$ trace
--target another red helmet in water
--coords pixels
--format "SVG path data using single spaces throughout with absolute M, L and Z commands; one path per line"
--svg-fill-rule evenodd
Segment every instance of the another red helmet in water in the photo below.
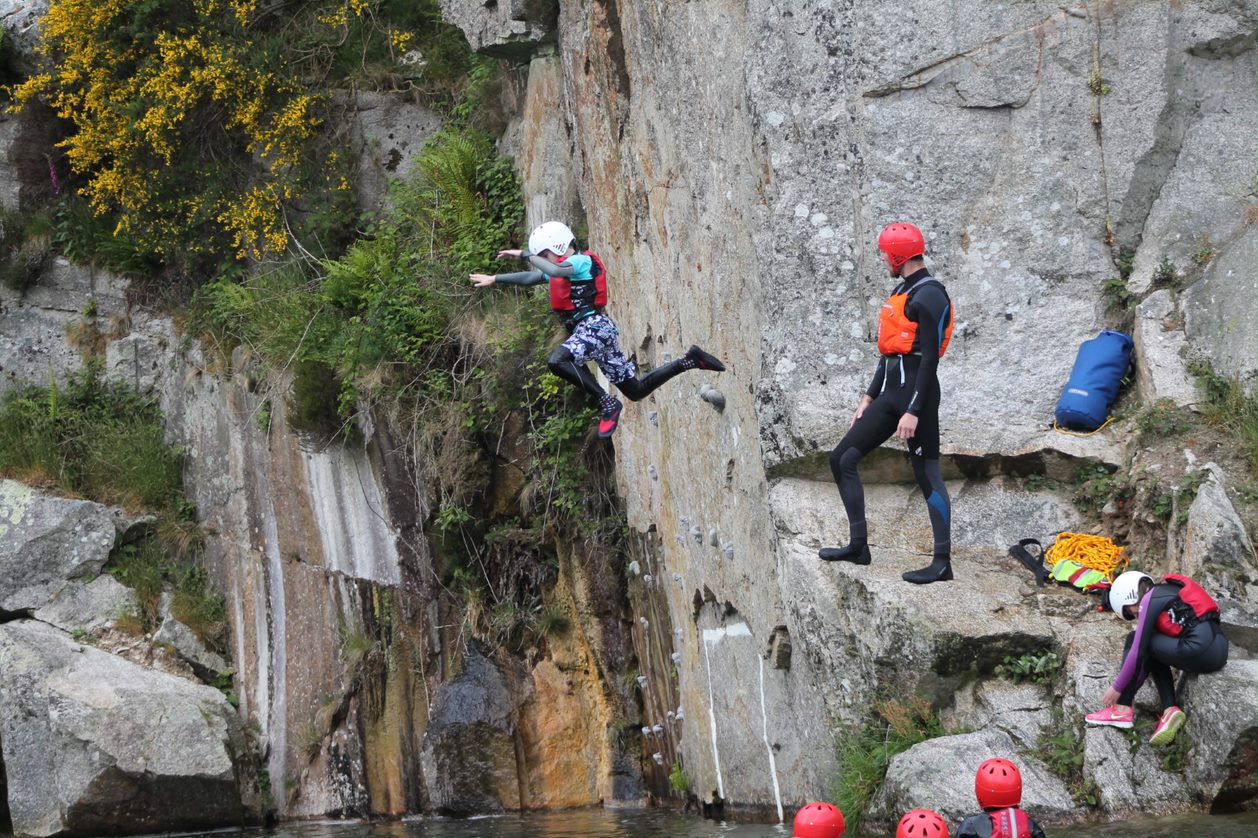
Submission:
M 1001 758 L 987 759 L 979 768 L 975 780 L 975 794 L 979 805 L 982 809 L 1015 807 L 1020 804 L 1022 792 L 1022 781 L 1019 770 L 1011 761 Z
M 795 816 L 792 834 L 793 838 L 839 838 L 845 833 L 845 822 L 841 811 L 834 805 L 824 802 L 813 802 L 800 809 Z
M 949 834 L 947 824 L 939 814 L 931 810 L 917 809 L 904 814 L 898 825 L 895 838 L 948 838 Z
M 896 273 L 910 259 L 924 255 L 924 236 L 918 227 L 908 223 L 893 223 L 883 229 L 878 240 L 878 248 L 884 255 L 890 268 Z

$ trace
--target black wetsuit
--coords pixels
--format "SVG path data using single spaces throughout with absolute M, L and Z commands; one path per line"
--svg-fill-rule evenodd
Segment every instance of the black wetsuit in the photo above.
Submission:
M 1157 631 L 1159 614 L 1180 604 L 1179 585 L 1164 583 L 1155 586 L 1141 602 L 1136 631 L 1129 634 L 1126 640 L 1123 665 L 1113 686 L 1120 694 L 1117 704 L 1131 708 L 1138 688 L 1151 676 L 1158 691 L 1163 711 L 1177 704 L 1172 667 L 1194 673 L 1209 673 L 1220 669 L 1227 663 L 1229 644 L 1216 618 L 1192 621 L 1177 638 Z
M 905 412 L 919 417 L 915 435 L 907 443 L 917 483 L 926 499 L 933 532 L 935 557 L 947 558 L 950 554 L 950 500 L 939 469 L 939 418 L 940 390 L 937 375 L 941 337 L 950 319 L 951 302 L 942 285 L 936 281 L 916 285 L 931 274 L 925 267 L 904 278 L 893 293 L 910 293 L 904 314 L 918 326 L 910 355 L 881 356 L 867 395 L 874 399 L 828 457 L 848 517 L 851 542 L 864 547 L 867 537 L 864 494 L 857 468 L 863 458 L 892 436 Z
M 983 813 L 969 816 L 961 823 L 956 832 L 954 838 L 991 838 L 995 831 L 993 820 L 993 814 Z M 1029 835 L 1023 838 L 1047 838 L 1041 827 L 1028 815 Z

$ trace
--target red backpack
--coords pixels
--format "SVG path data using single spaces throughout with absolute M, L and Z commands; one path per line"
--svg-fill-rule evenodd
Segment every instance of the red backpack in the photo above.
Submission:
M 1179 597 L 1180 601 L 1158 615 L 1157 626 L 1159 633 L 1173 637 L 1179 637 L 1186 628 L 1190 627 L 1203 619 L 1216 618 L 1220 611 L 1218 603 L 1191 578 L 1177 574 L 1169 574 L 1163 582 L 1171 582 L 1180 585 Z

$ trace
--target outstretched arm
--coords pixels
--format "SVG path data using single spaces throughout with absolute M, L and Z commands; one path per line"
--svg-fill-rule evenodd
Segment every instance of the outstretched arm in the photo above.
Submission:
M 537 270 L 549 276 L 569 278 L 574 276 L 575 272 L 572 266 L 564 264 L 559 264 L 535 254 L 524 251 L 519 256 Z
M 495 281 L 498 283 L 520 286 L 534 286 L 546 282 L 546 276 L 540 271 L 522 271 L 495 275 Z

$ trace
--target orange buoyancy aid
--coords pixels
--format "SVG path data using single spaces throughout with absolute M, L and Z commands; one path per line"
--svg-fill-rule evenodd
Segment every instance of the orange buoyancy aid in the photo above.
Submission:
M 1163 581 L 1180 584 L 1179 601 L 1158 615 L 1156 627 L 1159 633 L 1173 637 L 1179 637 L 1184 631 L 1204 619 L 1217 619 L 1220 612 L 1218 604 L 1203 588 L 1190 578 L 1182 575 L 1170 574 Z
M 585 282 L 573 283 L 569 278 L 555 276 L 549 277 L 548 289 L 551 309 L 557 312 L 569 312 L 591 306 L 596 309 L 604 307 L 607 302 L 607 290 L 606 269 L 597 255 L 586 250 L 584 254 L 592 259 L 591 271 L 593 282 Z
M 891 295 L 880 311 L 878 345 L 879 352 L 884 355 L 906 355 L 913 352 L 917 334 L 918 323 L 908 318 L 905 310 L 911 295 L 925 283 L 934 282 L 943 287 L 941 282 L 932 276 L 927 276 L 918 281 L 906 292 Z M 954 317 L 951 303 L 948 305 L 947 322 L 940 336 L 938 356 L 942 358 L 951 338 Z

